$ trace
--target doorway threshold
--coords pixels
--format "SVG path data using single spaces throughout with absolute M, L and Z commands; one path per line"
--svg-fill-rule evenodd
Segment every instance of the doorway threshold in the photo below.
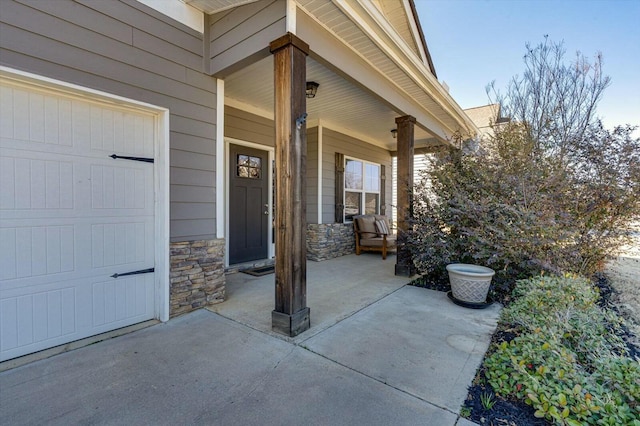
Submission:
M 275 265 L 275 258 L 270 259 L 263 259 L 257 260 L 241 263 L 230 265 L 225 268 L 225 274 L 233 274 L 238 272 L 242 272 L 246 270 L 266 267 Z

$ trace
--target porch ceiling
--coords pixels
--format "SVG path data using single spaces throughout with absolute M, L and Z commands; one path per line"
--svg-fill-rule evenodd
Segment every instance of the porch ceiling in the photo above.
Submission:
M 401 115 L 364 89 L 348 81 L 309 56 L 307 62 L 307 81 L 314 81 L 320 84 L 315 98 L 307 99 L 308 127 L 319 125 L 338 131 L 392 151 L 396 151 L 396 140 L 392 138 L 391 129 L 395 129 L 395 118 Z M 268 57 L 232 74 L 225 79 L 225 104 L 273 119 L 274 93 L 273 59 Z M 415 147 L 422 147 L 442 144 L 427 131 L 417 126 L 415 126 Z

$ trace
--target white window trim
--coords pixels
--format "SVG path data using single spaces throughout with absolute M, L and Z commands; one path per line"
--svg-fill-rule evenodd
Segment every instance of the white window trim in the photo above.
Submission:
M 376 214 L 380 214 L 380 197 L 382 185 L 381 174 L 382 164 L 369 161 L 358 158 L 344 155 L 344 170 L 343 183 L 344 191 L 344 203 L 345 207 L 343 210 L 343 223 L 352 223 L 352 220 L 348 220 L 346 217 L 346 192 L 359 192 L 361 195 L 361 208 L 364 208 L 365 204 L 365 194 L 378 194 L 378 202 Z M 347 169 L 346 165 L 349 160 L 362 162 L 363 167 L 362 174 L 363 180 L 362 184 L 363 186 L 361 190 L 347 188 L 346 183 Z M 378 168 L 378 191 L 369 191 L 365 190 L 366 173 L 365 173 L 367 164 L 379 167 Z M 358 214 L 364 214 L 363 210 Z

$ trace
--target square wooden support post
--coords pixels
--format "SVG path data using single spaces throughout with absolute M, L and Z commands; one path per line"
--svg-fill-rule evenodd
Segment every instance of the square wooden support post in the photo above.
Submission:
M 309 51 L 308 45 L 290 32 L 270 43 L 270 50 L 274 57 L 275 125 L 275 199 L 276 242 L 275 277 L 275 308 L 272 314 L 272 330 L 294 337 L 310 327 L 310 311 L 306 304 L 306 157 L 307 150 L 306 129 L 306 57 Z
M 395 118 L 397 129 L 397 212 L 398 228 L 397 251 L 395 270 L 395 275 L 404 276 L 413 276 L 416 272 L 411 252 L 407 244 L 407 231 L 410 229 L 413 216 L 413 201 L 412 194 L 414 178 L 414 126 L 416 122 L 415 118 L 411 116 L 404 116 Z

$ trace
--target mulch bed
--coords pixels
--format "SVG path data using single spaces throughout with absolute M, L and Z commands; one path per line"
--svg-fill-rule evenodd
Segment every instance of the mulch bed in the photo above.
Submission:
M 470 420 L 483 425 L 498 426 L 530 426 L 549 425 L 553 423 L 535 417 L 533 408 L 522 401 L 504 399 L 495 395 L 484 374 L 483 361 L 469 390 L 464 406 L 469 413 L 466 417 Z M 441 272 L 427 276 L 423 276 L 413 281 L 411 285 L 444 292 L 450 291 L 450 287 L 446 273 Z M 594 283 L 600 290 L 601 298 L 599 302 L 600 306 L 616 310 L 610 301 L 615 292 L 604 274 L 598 274 L 594 279 Z M 517 336 L 508 325 L 500 324 L 493 335 L 490 347 L 494 347 L 504 341 L 508 342 Z M 623 329 L 623 338 L 627 344 L 631 356 L 640 359 L 640 349 L 631 343 L 629 337 L 633 334 L 627 329 Z M 502 294 L 493 292 L 490 296 L 493 300 L 506 305 L 510 302 L 509 294 Z M 485 409 L 481 401 L 481 395 L 491 394 L 495 403 L 490 410 Z

